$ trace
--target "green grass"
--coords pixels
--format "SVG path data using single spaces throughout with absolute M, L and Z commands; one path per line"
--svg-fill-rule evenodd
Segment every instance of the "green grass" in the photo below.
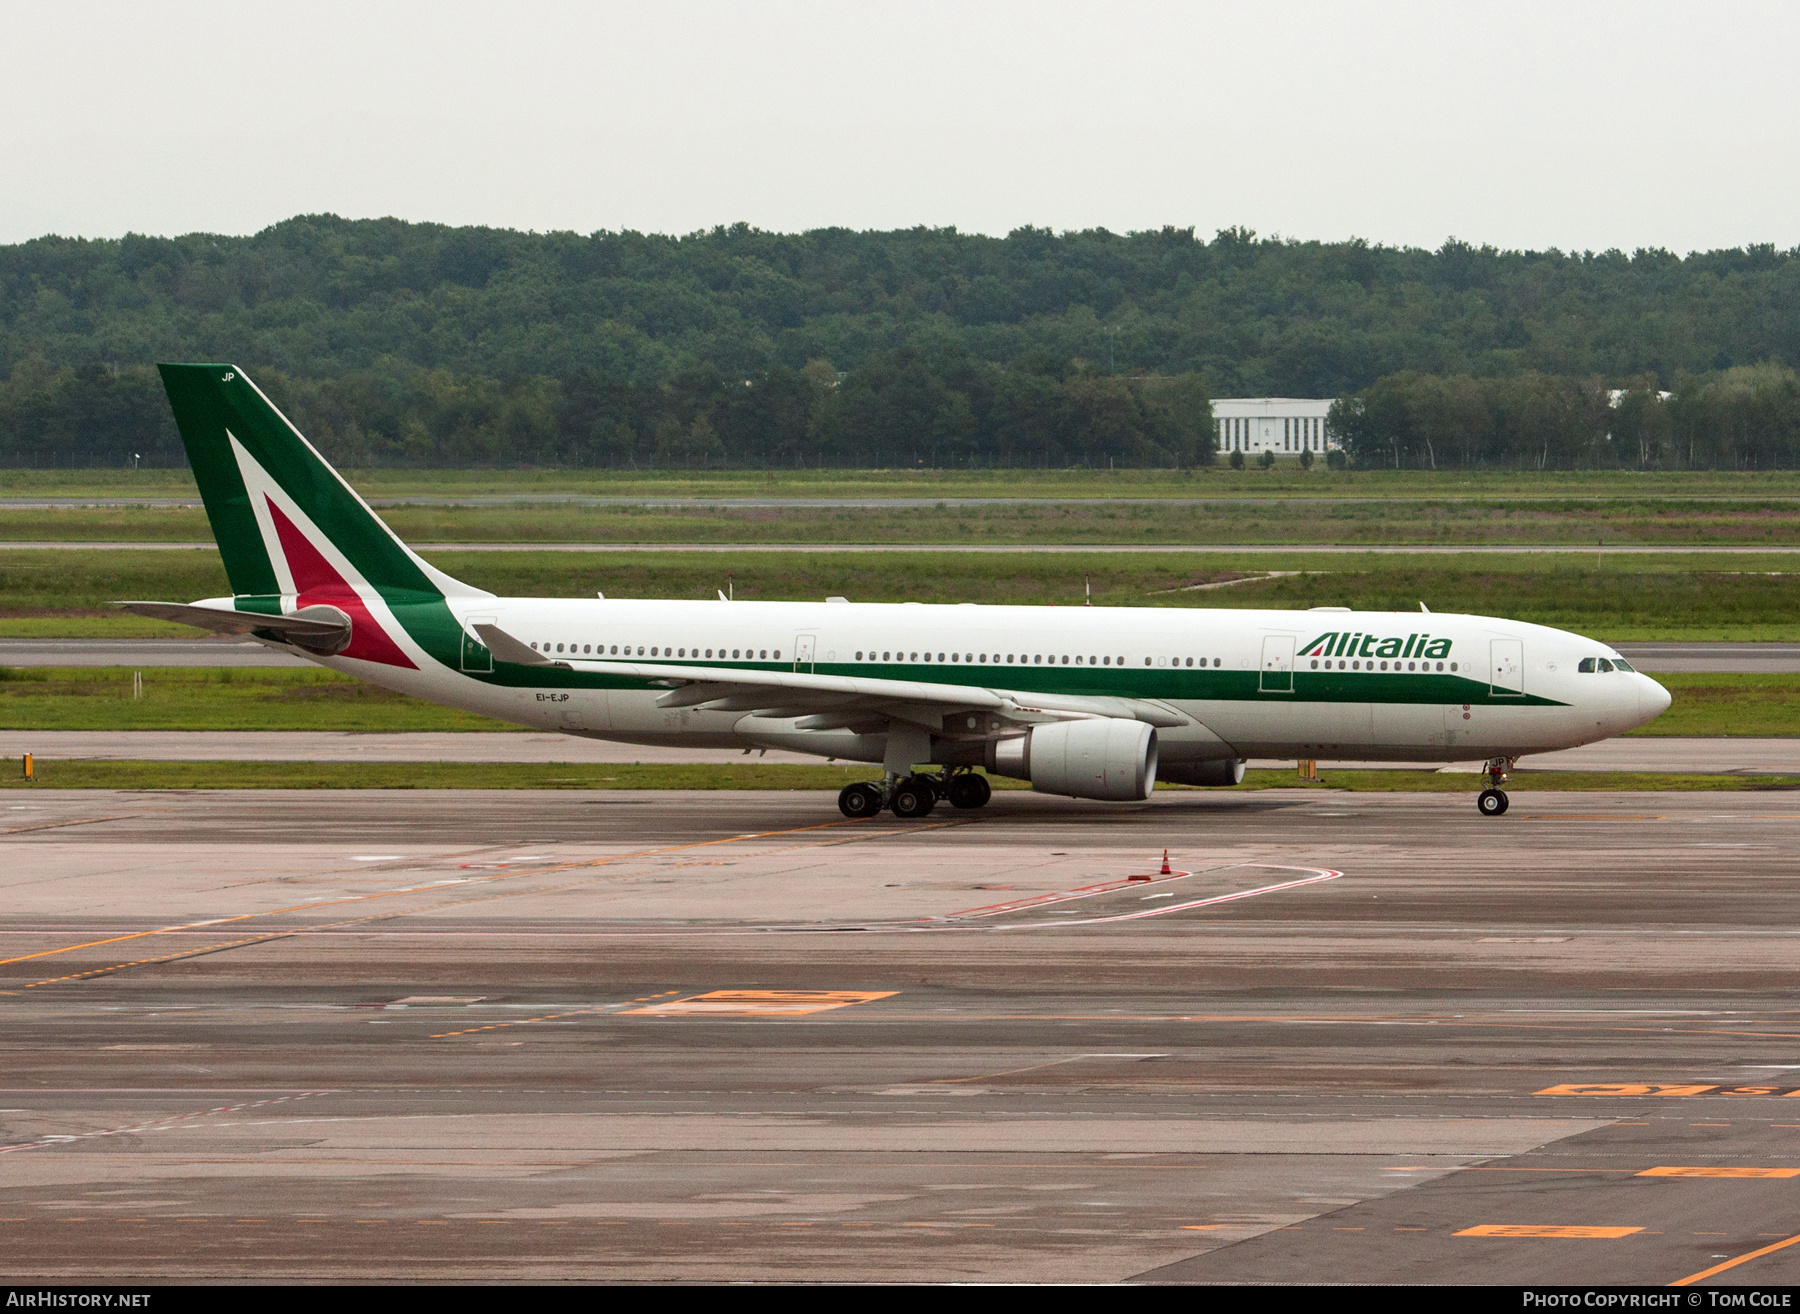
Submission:
M 143 698 L 133 699 L 131 669 L 78 667 L 0 668 L 0 724 L 12 729 L 66 730 L 507 731 L 521 728 L 386 691 L 321 668 L 144 668 Z M 1657 677 L 1675 696 L 1671 709 L 1634 735 L 1785 737 L 1800 735 L 1800 674 L 1671 674 Z
M 1721 736 L 1784 737 L 1800 736 L 1800 675 L 1787 674 L 1670 673 L 1653 676 L 1674 696 L 1672 706 L 1653 722 L 1630 733 L 1635 736 L 1717 737 Z
M 1760 790 L 1800 788 L 1800 777 L 1645 772 L 1523 771 L 1515 771 L 1506 786 L 1508 793 L 1543 791 L 1625 791 Z M 1296 771 L 1278 770 L 1247 771 L 1243 787 L 1268 788 L 1332 789 L 1356 792 L 1415 792 L 1476 793 L 1484 784 L 1479 774 L 1471 772 L 1448 773 L 1412 770 L 1319 770 L 1317 782 L 1299 780 Z
M 675 789 L 840 789 L 852 781 L 880 779 L 880 768 L 821 765 L 626 765 L 418 763 L 312 763 L 219 761 L 37 761 L 33 785 L 24 781 L 16 769 L 0 776 L 0 784 L 13 788 L 114 789 Z M 996 788 L 1028 787 L 1011 782 L 995 781 Z
M 1670 552 L 1627 557 L 1466 555 L 1462 556 L 1211 552 L 1144 554 L 799 553 L 763 552 L 506 553 L 426 551 L 429 560 L 452 574 L 501 595 L 709 599 L 733 577 L 738 599 L 819 599 L 836 593 L 858 601 L 962 602 L 1079 605 L 1089 576 L 1096 605 L 1297 608 L 1326 605 L 1414 612 L 1422 600 L 1435 611 L 1463 611 L 1540 623 L 1610 640 L 1683 639 L 1800 640 L 1800 574 L 1793 559 L 1751 554 L 1722 561 Z M 229 591 L 216 551 L 0 549 L 0 620 L 13 635 L 125 636 L 143 623 L 105 606 L 113 599 L 192 600 Z M 1246 579 L 1230 588 L 1190 591 L 1191 584 Z M 56 621 L 60 630 L 32 627 L 38 621 Z M 1270 571 L 1309 572 L 1263 579 Z
M 11 789 L 502 789 L 835 790 L 855 781 L 880 778 L 877 768 L 818 765 L 573 765 L 569 764 L 355 763 L 80 761 L 39 761 L 32 783 L 15 774 L 0 775 L 0 786 Z M 1515 774 L 1508 791 L 1666 791 L 1800 789 L 1800 777 L 1755 777 L 1661 773 L 1529 772 Z M 1301 782 L 1289 771 L 1252 771 L 1240 788 L 1293 788 L 1319 791 L 1475 793 L 1480 782 L 1476 775 L 1394 770 L 1322 772 L 1318 782 Z M 993 777 L 995 790 L 1028 790 L 1023 782 Z M 945 807 L 944 815 L 970 816 Z
M 55 730 L 488 731 L 518 730 L 515 726 L 386 691 L 321 668 L 212 668 L 168 667 L 143 669 L 143 698 L 132 698 L 132 669 L 121 668 L 56 667 L 52 668 L 0 668 L 0 724 L 12 729 Z
M 350 483 L 367 496 L 440 495 L 502 496 L 511 493 L 570 493 L 596 495 L 727 497 L 938 496 L 1243 496 L 1344 495 L 1394 497 L 1589 495 L 1593 496 L 1800 496 L 1800 472 L 1678 472 L 1328 471 L 1321 463 L 1308 473 L 1296 461 L 1280 460 L 1273 469 L 1232 471 L 1224 463 L 1202 470 L 823 470 L 656 471 L 534 470 L 344 470 Z M 15 496 L 192 496 L 197 491 L 188 470 L 7 470 L 0 474 L 0 488 Z
M 1365 498 L 1351 490 L 1346 499 L 1322 503 L 1255 496 L 1200 505 L 1120 502 L 894 508 L 771 508 L 596 506 L 521 503 L 508 506 L 390 506 L 381 513 L 400 537 L 414 544 L 475 542 L 686 543 L 865 543 L 1182 545 L 1187 544 L 1408 544 L 1717 545 L 1770 546 L 1800 544 L 1800 502 L 1749 499 L 1725 502 L 1654 496 L 1598 501 L 1573 498 Z M 0 541 L 204 542 L 212 539 L 209 524 L 200 509 L 116 507 L 0 510 Z M 1235 496 L 1230 489 L 1205 488 L 1193 495 Z M 1328 488 L 1306 496 L 1332 496 Z
M 0 638 L 74 639 L 93 638 L 118 639 L 154 638 L 202 638 L 204 633 L 191 627 L 128 614 L 96 611 L 92 614 L 10 615 L 0 614 Z

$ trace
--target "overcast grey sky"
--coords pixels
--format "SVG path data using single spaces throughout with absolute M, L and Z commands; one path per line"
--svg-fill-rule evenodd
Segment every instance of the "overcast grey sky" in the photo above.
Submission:
M 1800 6 L 1792 3 L 1228 3 L 584 3 L 60 3 L 0 3 L 0 242 L 46 234 L 247 233 L 299 212 L 552 229 L 682 232 L 741 220 L 766 229 L 943 225 L 1000 235 L 1019 225 L 1126 230 L 1171 225 L 1437 247 L 1448 235 L 1508 247 L 1703 249 L 1758 241 L 1800 246 L 1800 146 L 1792 66 L 1800 41 Z

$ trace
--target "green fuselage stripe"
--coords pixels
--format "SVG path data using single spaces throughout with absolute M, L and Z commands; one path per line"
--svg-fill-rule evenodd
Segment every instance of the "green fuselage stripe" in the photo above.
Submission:
M 1002 689 L 1028 693 L 1189 701 L 1228 701 L 1443 705 L 1564 706 L 1560 701 L 1527 694 L 1495 694 L 1488 683 L 1456 674 L 1294 671 L 1292 690 L 1266 690 L 1258 671 L 1214 669 L 1044 667 L 818 662 L 806 669 L 820 675 Z M 493 672 L 466 672 L 468 678 L 504 688 L 570 690 L 661 689 L 666 686 L 641 677 L 496 662 Z M 656 666 L 692 668 L 696 675 L 734 670 L 793 672 L 793 662 L 691 662 L 655 658 Z M 451 653 L 445 665 L 455 668 L 460 655 Z M 770 689 L 771 702 L 781 701 L 778 689 Z

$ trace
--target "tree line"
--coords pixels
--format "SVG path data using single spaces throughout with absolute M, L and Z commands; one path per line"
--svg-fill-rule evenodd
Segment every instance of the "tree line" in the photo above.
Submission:
M 953 350 L 930 355 L 904 347 L 870 355 L 856 370 L 840 373 L 822 359 L 740 377 L 697 363 L 659 381 L 638 383 L 581 367 L 561 378 L 533 374 L 506 378 L 397 364 L 320 379 L 297 378 L 274 368 L 255 371 L 252 378 L 330 460 L 347 467 L 551 467 L 626 470 L 801 468 L 1192 467 L 1210 462 L 1215 452 L 1210 402 L 1199 376 L 1119 376 L 1037 357 L 1004 369 Z M 153 366 L 90 365 L 52 370 L 31 360 L 0 384 L 0 466 L 69 468 L 184 464 L 179 437 Z
M 1263 238 L 1243 229 L 1055 232 L 1026 226 L 1000 239 L 945 229 L 777 234 L 737 225 L 677 237 L 629 232 L 541 233 L 307 215 L 246 237 L 43 238 L 0 248 L 0 463 L 119 465 L 135 451 L 158 463 L 180 458 L 149 364 L 157 360 L 230 360 L 245 367 L 342 457 L 373 463 L 764 464 L 1179 464 L 1206 459 L 1208 396 L 1360 397 L 1379 419 L 1397 379 L 1437 379 L 1488 398 L 1490 438 L 1416 441 L 1390 426 L 1368 439 L 1345 412 L 1346 440 L 1369 460 L 1511 462 L 1600 460 L 1594 433 L 1618 433 L 1573 394 L 1596 384 L 1699 397 L 1685 381 L 1800 364 L 1800 252 L 1758 246 L 1702 253 L 1507 251 L 1450 240 L 1437 250 Z M 1765 402 L 1650 412 L 1652 449 L 1646 460 L 1703 464 L 1787 459 L 1738 412 Z M 1702 422 L 1738 426 L 1717 442 Z
M 1800 379 L 1792 368 L 1767 362 L 1679 378 L 1670 392 L 1652 375 L 1617 381 L 1528 373 L 1499 379 L 1400 372 L 1333 403 L 1327 427 L 1357 466 L 1370 468 L 1567 470 L 1580 468 L 1752 470 L 1800 469 Z

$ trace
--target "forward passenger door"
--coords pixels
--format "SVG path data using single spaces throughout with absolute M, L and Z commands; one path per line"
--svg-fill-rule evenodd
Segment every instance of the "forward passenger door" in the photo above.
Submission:
M 1259 688 L 1261 692 L 1293 693 L 1293 681 L 1295 638 L 1291 635 L 1269 635 L 1264 637 Z
M 1492 639 L 1490 645 L 1491 670 L 1490 679 L 1490 693 L 1496 696 L 1522 696 L 1524 667 L 1522 650 L 1524 646 L 1521 639 Z

